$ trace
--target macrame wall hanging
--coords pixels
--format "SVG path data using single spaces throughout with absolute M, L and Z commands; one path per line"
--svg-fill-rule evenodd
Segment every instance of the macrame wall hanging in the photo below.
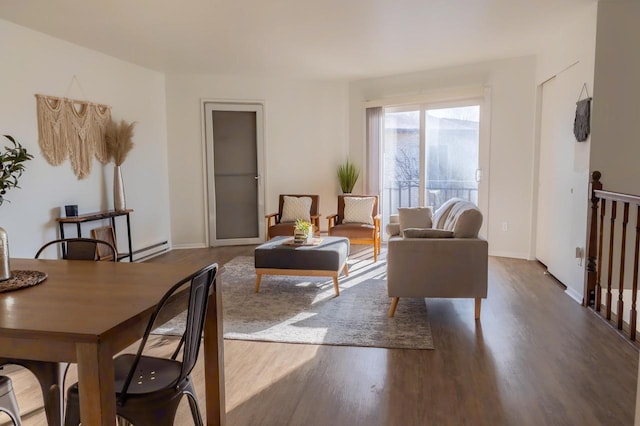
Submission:
M 574 134 L 578 142 L 583 142 L 587 140 L 590 132 L 590 103 L 592 99 L 589 95 L 586 83 L 584 83 L 578 98 L 574 123 Z M 586 93 L 586 98 L 582 99 L 583 93 Z
M 108 160 L 104 136 L 106 126 L 111 118 L 111 106 L 103 105 L 89 102 L 36 94 L 38 122 L 39 142 L 43 156 L 50 165 L 57 166 L 69 158 L 74 173 L 80 180 L 86 177 L 91 173 L 92 161 L 94 155 L 101 163 L 106 164 Z

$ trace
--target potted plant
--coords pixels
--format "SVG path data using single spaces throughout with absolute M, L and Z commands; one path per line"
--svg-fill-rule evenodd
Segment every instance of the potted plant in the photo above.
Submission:
M 0 205 L 9 200 L 5 200 L 5 196 L 8 190 L 14 188 L 19 188 L 18 184 L 18 180 L 21 176 L 25 168 L 23 163 L 33 158 L 30 153 L 10 135 L 3 135 L 10 140 L 13 146 L 5 146 L 5 151 L 0 153 Z M 0 282 L 11 278 L 11 273 L 9 263 L 9 255 L 8 240 L 6 231 L 0 226 Z
M 5 146 L 5 151 L 0 153 L 0 205 L 9 200 L 5 200 L 5 196 L 8 190 L 14 188 L 19 188 L 18 184 L 18 180 L 21 176 L 25 168 L 24 162 L 33 158 L 33 156 L 27 152 L 27 149 L 23 147 L 10 135 L 3 135 L 12 142 L 13 147 Z
M 340 165 L 337 170 L 337 174 L 342 191 L 346 194 L 351 193 L 359 176 L 360 172 L 359 168 L 355 164 L 348 160 L 346 162 Z
M 309 241 L 313 236 L 313 225 L 309 222 L 301 219 L 297 219 L 295 223 L 294 234 L 294 243 L 299 243 L 301 244 Z

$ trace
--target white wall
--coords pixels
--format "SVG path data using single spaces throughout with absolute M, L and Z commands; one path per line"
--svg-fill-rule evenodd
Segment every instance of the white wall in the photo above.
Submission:
M 54 219 L 60 215 L 60 206 L 78 203 L 80 214 L 112 208 L 112 183 L 113 163 L 103 166 L 94 159 L 92 172 L 86 179 L 78 180 L 72 172 L 68 161 L 57 167 L 50 166 L 39 153 L 35 93 L 93 101 L 111 105 L 113 118 L 137 122 L 134 138 L 135 145 L 123 166 L 123 170 L 128 206 L 136 211 L 131 215 L 133 250 L 170 238 L 169 226 L 166 131 L 165 83 L 163 75 L 7 22 L 0 19 L 0 55 L 2 62 L 0 69 L 0 133 L 14 135 L 36 158 L 26 163 L 26 171 L 19 183 L 22 188 L 9 191 L 6 196 L 10 201 L 0 207 L 0 224 L 9 234 L 10 252 L 13 257 L 33 257 L 38 247 L 47 241 L 57 237 L 57 223 Z M 121 250 L 125 247 L 125 235 L 119 235 Z M 81 84 L 70 86 L 74 74 Z M 124 222 L 120 222 L 120 231 L 125 229 Z M 101 222 L 94 222 L 91 226 L 99 226 Z M 76 235 L 70 227 L 68 234 Z
M 326 231 L 325 216 L 336 212 L 337 196 L 340 192 L 336 174 L 337 165 L 347 157 L 347 84 L 340 82 L 295 81 L 269 77 L 258 77 L 211 75 L 167 75 L 167 88 L 170 192 L 173 242 L 175 247 L 200 247 L 205 245 L 206 237 L 204 178 L 202 128 L 200 107 L 202 99 L 241 101 L 256 100 L 265 102 L 265 213 L 277 212 L 278 195 L 282 193 L 299 193 L 318 194 L 320 198 L 321 228 Z M 305 161 L 299 161 L 301 154 Z
M 640 3 L 634 1 L 598 2 L 596 54 L 595 61 L 595 76 L 592 145 L 590 161 L 590 169 L 601 171 L 604 188 L 608 190 L 636 194 L 640 194 L 640 168 L 637 163 L 640 156 L 640 138 L 637 125 L 640 120 L 640 50 L 637 45 L 640 38 Z
M 575 247 L 586 248 L 587 217 L 589 193 L 589 154 L 591 146 L 591 137 L 584 142 L 577 143 L 573 131 L 573 125 L 577 101 L 585 83 L 590 96 L 594 94 L 594 69 L 596 34 L 597 3 L 575 15 L 575 20 L 560 28 L 538 55 L 536 81 L 540 88 L 544 81 L 554 78 L 539 93 L 538 102 L 542 102 L 542 95 L 546 98 L 543 105 L 551 111 L 540 111 L 541 116 L 540 125 L 543 129 L 545 160 L 535 172 L 533 192 L 537 192 L 538 179 L 546 184 L 541 185 L 536 205 L 543 214 L 536 222 L 536 208 L 533 213 L 538 241 L 536 257 L 545 263 L 550 273 L 567 286 L 567 293 L 577 301 L 582 302 L 584 283 L 584 259 L 575 259 Z M 588 92 L 583 92 L 582 97 L 586 97 Z M 600 101 L 595 97 L 594 104 Z
M 390 97 L 416 95 L 436 90 L 474 86 L 488 86 L 491 90 L 491 111 L 490 150 L 488 230 L 489 251 L 491 255 L 525 258 L 530 257 L 531 191 L 532 174 L 533 138 L 535 103 L 535 56 L 524 57 L 474 64 L 410 74 L 358 81 L 350 84 L 350 156 L 364 165 L 364 102 Z M 500 225 L 508 221 L 508 232 L 503 232 Z

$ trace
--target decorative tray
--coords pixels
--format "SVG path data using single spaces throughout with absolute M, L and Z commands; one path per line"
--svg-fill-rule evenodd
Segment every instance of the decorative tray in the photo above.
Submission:
M 299 243 L 294 242 L 294 238 L 292 237 L 288 240 L 284 242 L 283 241 L 283 245 L 292 246 L 297 246 L 295 247 L 302 246 L 315 246 L 319 245 L 322 241 L 322 238 L 314 238 L 307 242 Z
M 13 270 L 9 279 L 4 281 L 0 281 L 0 293 L 16 290 L 36 285 L 42 282 L 47 278 L 47 274 L 39 271 L 23 270 Z

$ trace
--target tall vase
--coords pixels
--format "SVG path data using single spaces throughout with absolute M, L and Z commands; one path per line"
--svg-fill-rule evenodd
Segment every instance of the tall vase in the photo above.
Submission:
M 114 193 L 114 210 L 118 211 L 122 211 L 126 209 L 125 194 L 123 181 L 121 171 L 121 166 L 115 166 L 114 171 L 114 183 L 113 187 Z
M 9 251 L 7 234 L 5 230 L 0 226 L 0 281 L 4 281 L 11 278 L 11 274 L 9 262 Z

